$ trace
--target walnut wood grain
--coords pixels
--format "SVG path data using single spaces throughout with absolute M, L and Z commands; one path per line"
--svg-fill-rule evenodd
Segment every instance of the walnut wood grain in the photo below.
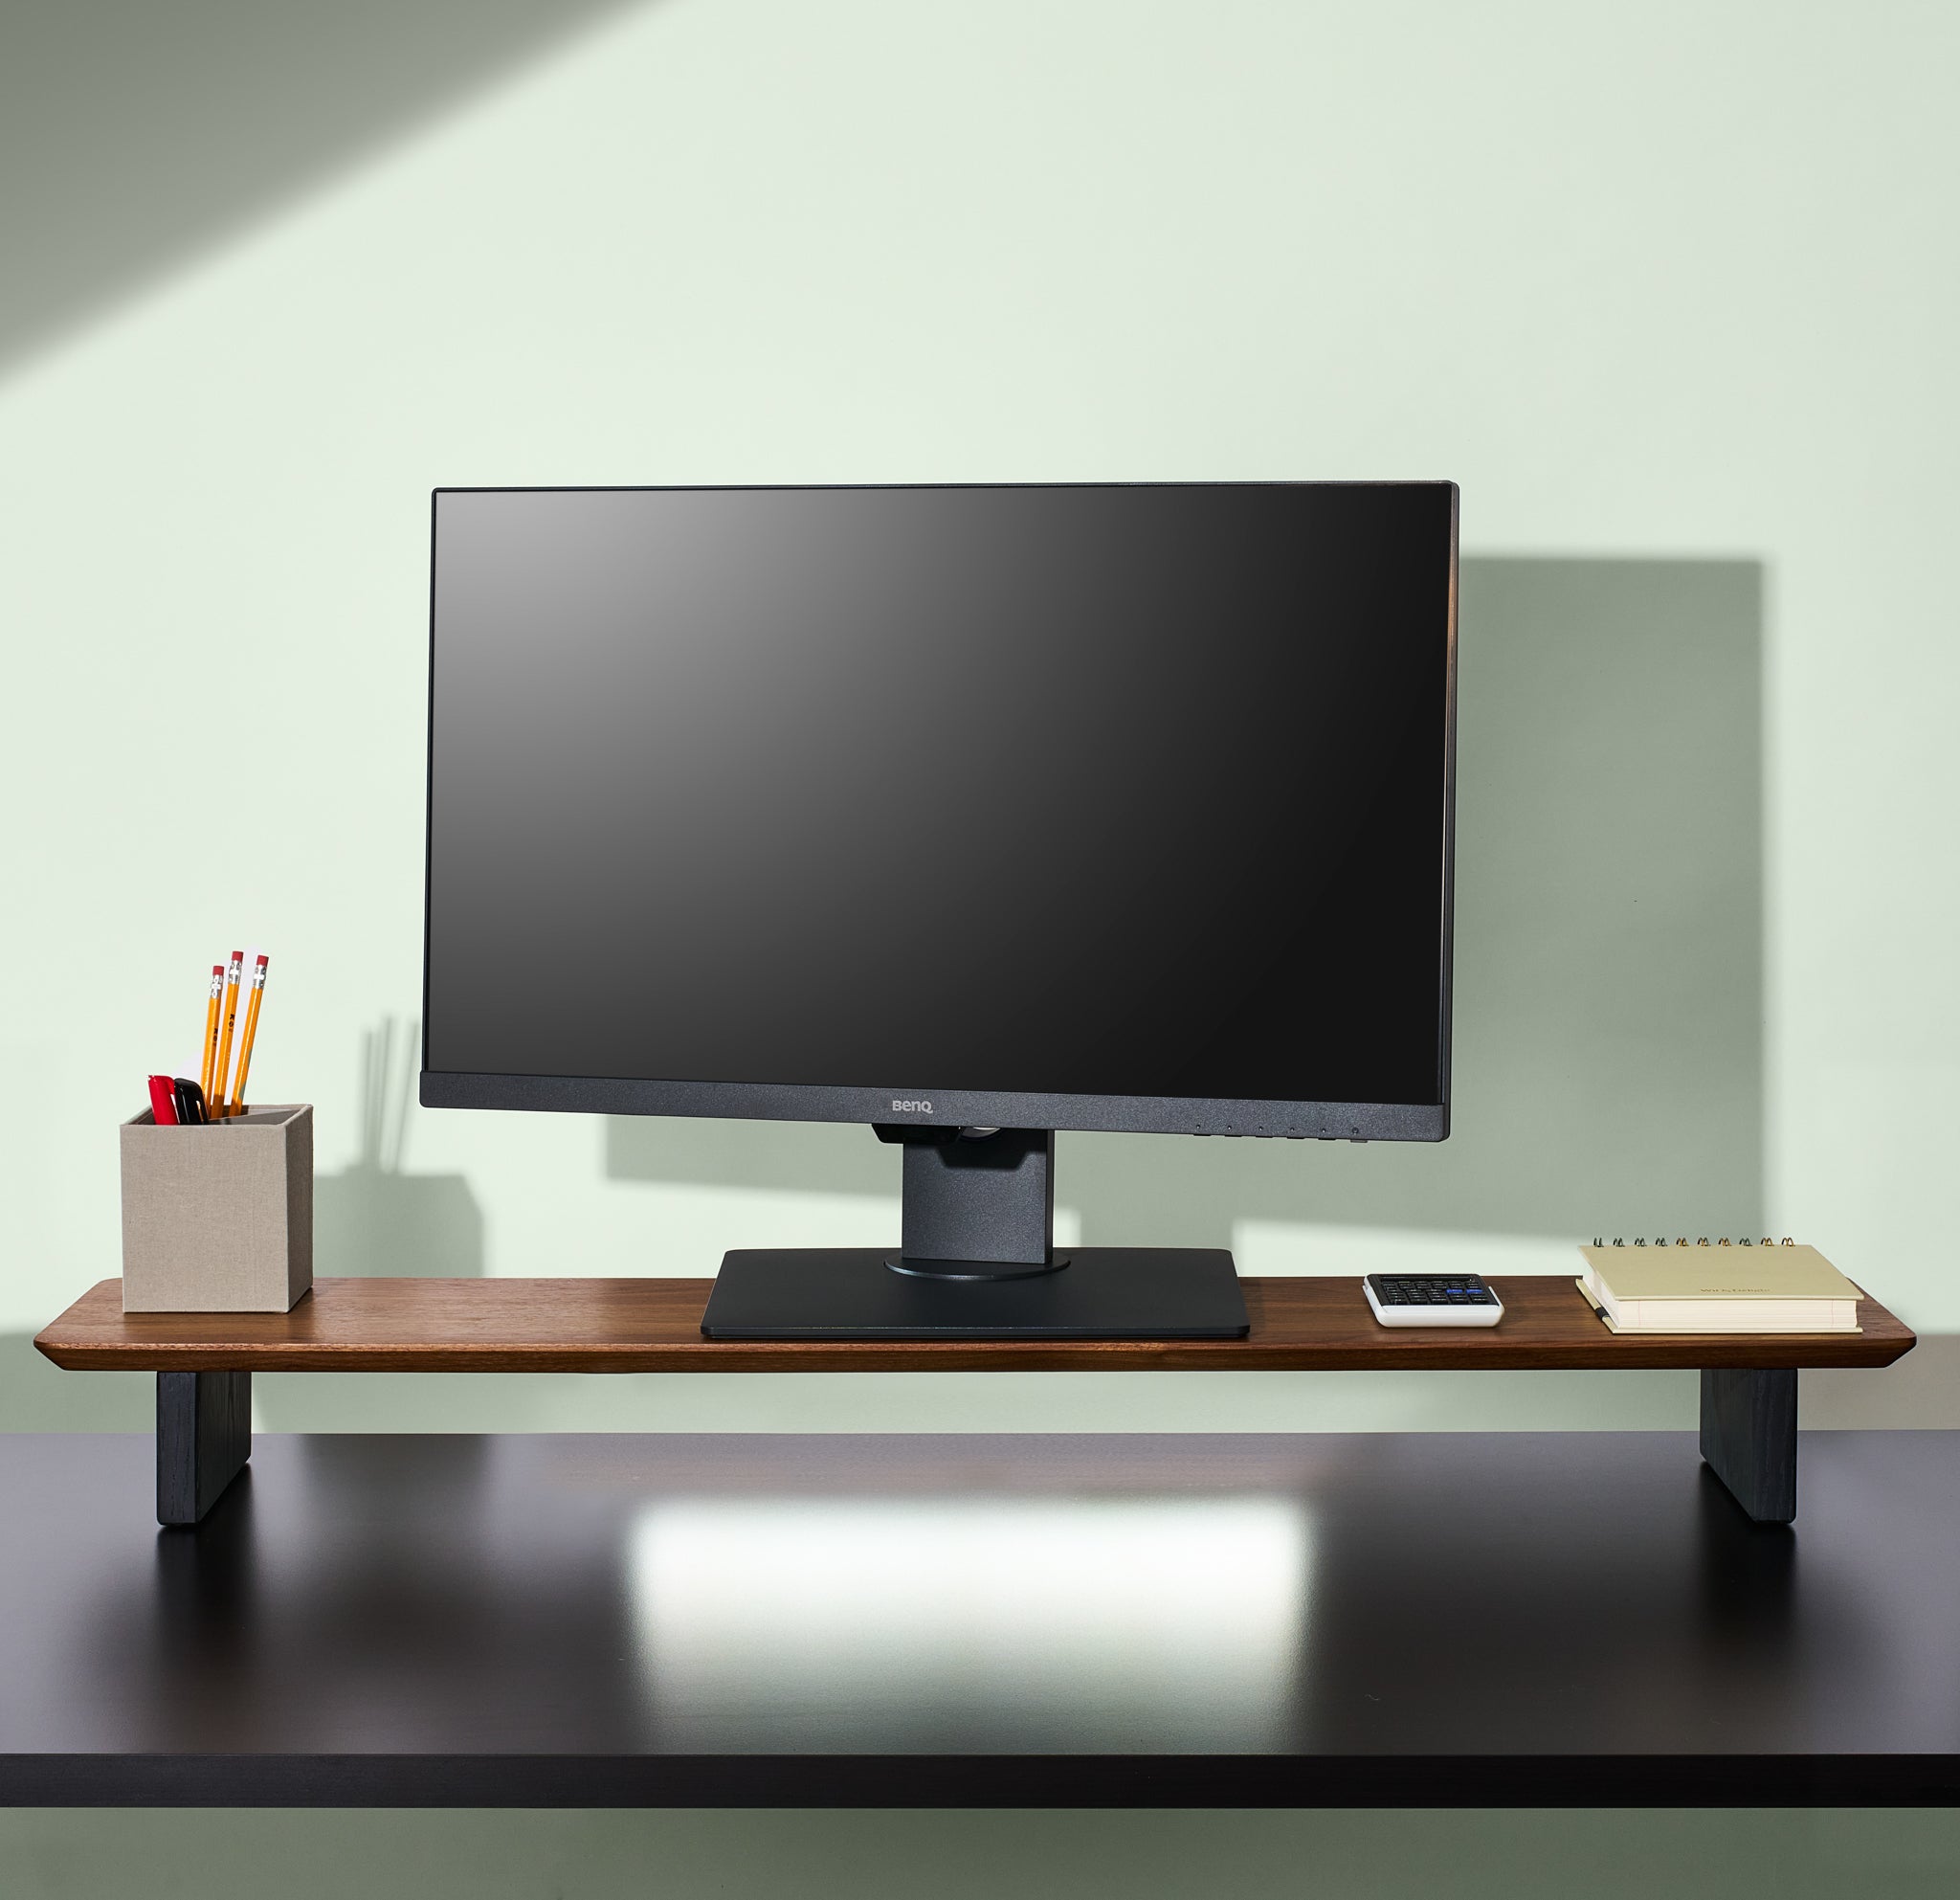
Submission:
M 1629 1337 L 1609 1332 L 1564 1276 L 1492 1278 L 1507 1313 L 1492 1330 L 1385 1330 L 1374 1321 L 1354 1277 L 1244 1279 L 1252 1330 L 1246 1340 L 1170 1342 L 726 1342 L 702 1339 L 698 1325 L 712 1282 L 697 1279 L 322 1279 L 289 1314 L 123 1314 L 120 1280 L 102 1280 L 35 1338 L 39 1352 L 67 1370 L 200 1370 L 416 1372 L 740 1372 L 1243 1370 L 1450 1370 L 1882 1367 L 1914 1346 L 1914 1332 L 1871 1298 L 1860 1300 L 1861 1334 Z

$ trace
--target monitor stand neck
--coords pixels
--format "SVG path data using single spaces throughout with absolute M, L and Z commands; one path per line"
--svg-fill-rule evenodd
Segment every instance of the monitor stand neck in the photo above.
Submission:
M 1053 1134 L 1047 1130 L 999 1129 L 985 1133 L 939 1129 L 880 1129 L 881 1137 L 903 1142 L 902 1248 L 885 1263 L 897 1273 L 962 1282 L 1029 1278 L 1054 1272 L 1069 1264 L 1053 1247 Z

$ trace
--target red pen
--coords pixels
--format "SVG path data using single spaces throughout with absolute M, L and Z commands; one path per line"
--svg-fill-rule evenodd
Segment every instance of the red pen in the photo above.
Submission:
M 174 1104 L 173 1078 L 151 1074 L 147 1079 L 154 1122 L 157 1126 L 179 1126 Z

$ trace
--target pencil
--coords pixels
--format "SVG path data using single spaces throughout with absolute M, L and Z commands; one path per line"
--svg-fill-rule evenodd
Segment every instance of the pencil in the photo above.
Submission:
M 227 1114 L 242 1113 L 247 1078 L 267 972 L 268 958 L 263 953 L 256 958 L 240 1048 L 237 1074 Z
M 201 1088 L 208 1102 L 211 1097 L 219 1033 L 224 968 L 223 964 L 212 967 L 210 984 L 206 1029 L 200 1081 Z
M 213 1089 L 206 1095 L 209 1104 L 221 1104 L 225 1093 L 236 1012 L 236 998 L 242 972 L 243 950 L 234 950 L 227 971 L 225 1010 L 220 1041 L 213 1075 Z

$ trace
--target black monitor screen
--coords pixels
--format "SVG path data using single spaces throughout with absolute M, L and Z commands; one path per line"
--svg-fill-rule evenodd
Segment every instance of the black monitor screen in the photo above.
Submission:
M 1448 737 L 1455 490 L 1432 484 L 442 491 L 435 498 L 426 1066 L 450 1073 L 1334 1103 L 1440 1104 L 1446 1071 Z

